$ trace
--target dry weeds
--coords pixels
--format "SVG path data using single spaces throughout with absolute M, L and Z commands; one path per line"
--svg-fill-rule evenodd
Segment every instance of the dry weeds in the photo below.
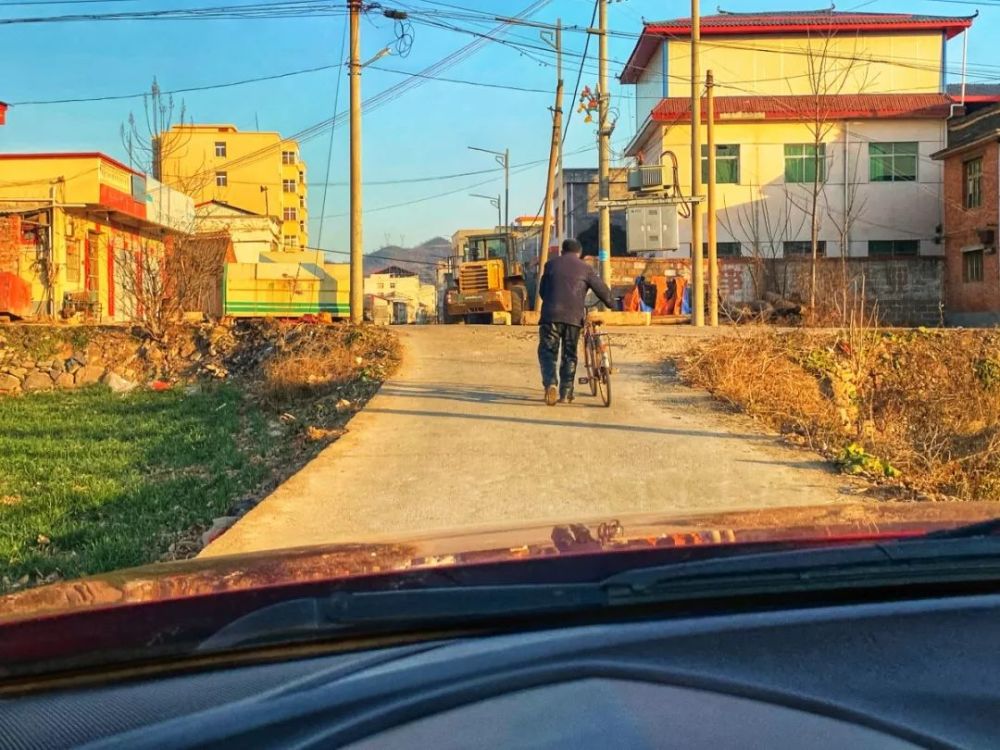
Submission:
M 908 489 L 910 496 L 935 499 L 947 496 L 961 499 L 1000 501 L 1000 334 L 990 331 L 936 330 L 880 331 L 870 327 L 856 327 L 835 334 L 761 331 L 710 340 L 688 355 L 680 364 L 681 375 L 691 384 L 703 387 L 721 400 L 753 416 L 838 462 L 844 470 Z

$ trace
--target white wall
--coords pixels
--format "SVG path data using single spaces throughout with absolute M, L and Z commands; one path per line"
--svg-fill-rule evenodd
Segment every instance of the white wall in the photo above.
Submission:
M 942 255 L 944 246 L 933 243 L 937 225 L 942 222 L 942 165 L 929 156 L 943 147 L 944 122 L 928 120 L 853 122 L 839 128 L 827 144 L 828 176 L 820 202 L 820 239 L 827 241 L 827 256 L 840 255 L 840 229 L 845 211 L 845 171 L 848 199 L 854 193 L 849 256 L 867 256 L 869 240 L 919 239 L 921 255 Z M 740 143 L 740 184 L 718 186 L 718 241 L 742 241 L 744 255 L 749 255 L 754 217 L 763 225 L 766 215 L 773 226 L 787 227 L 784 231 L 761 226 L 757 236 L 804 241 L 810 239 L 810 185 L 784 183 L 784 143 L 768 142 L 754 127 L 767 128 L 765 124 L 745 123 L 737 130 L 731 129 L 719 143 Z M 869 142 L 918 142 L 917 182 L 869 182 Z M 680 250 L 665 257 L 690 257 L 690 220 L 680 219 Z M 682 158 L 683 182 L 689 171 Z

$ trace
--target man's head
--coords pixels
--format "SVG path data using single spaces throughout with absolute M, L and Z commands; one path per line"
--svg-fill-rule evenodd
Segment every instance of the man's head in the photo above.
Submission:
M 561 251 L 562 254 L 573 254 L 580 255 L 582 251 L 582 247 L 579 241 L 573 238 L 567 238 L 562 242 Z

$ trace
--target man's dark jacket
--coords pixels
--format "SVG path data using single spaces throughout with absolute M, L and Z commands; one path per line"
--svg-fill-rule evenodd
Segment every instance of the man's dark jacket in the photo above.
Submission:
M 585 317 L 584 300 L 588 289 L 593 291 L 602 302 L 610 309 L 615 308 L 610 288 L 601 280 L 594 270 L 575 253 L 566 253 L 548 261 L 545 267 L 541 283 L 540 292 L 543 302 L 540 319 L 540 323 L 562 323 L 582 327 Z

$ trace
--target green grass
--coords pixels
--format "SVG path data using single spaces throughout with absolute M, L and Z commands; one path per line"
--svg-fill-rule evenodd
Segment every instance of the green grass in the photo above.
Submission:
M 223 386 L 188 395 L 181 388 L 163 392 L 141 391 L 122 397 L 102 387 L 0 399 L 0 591 L 26 574 L 36 580 L 55 573 L 68 578 L 153 562 L 166 550 L 175 534 L 225 514 L 233 500 L 261 481 L 269 471 L 266 462 L 258 459 L 270 449 L 264 415 L 247 405 L 237 388 Z

